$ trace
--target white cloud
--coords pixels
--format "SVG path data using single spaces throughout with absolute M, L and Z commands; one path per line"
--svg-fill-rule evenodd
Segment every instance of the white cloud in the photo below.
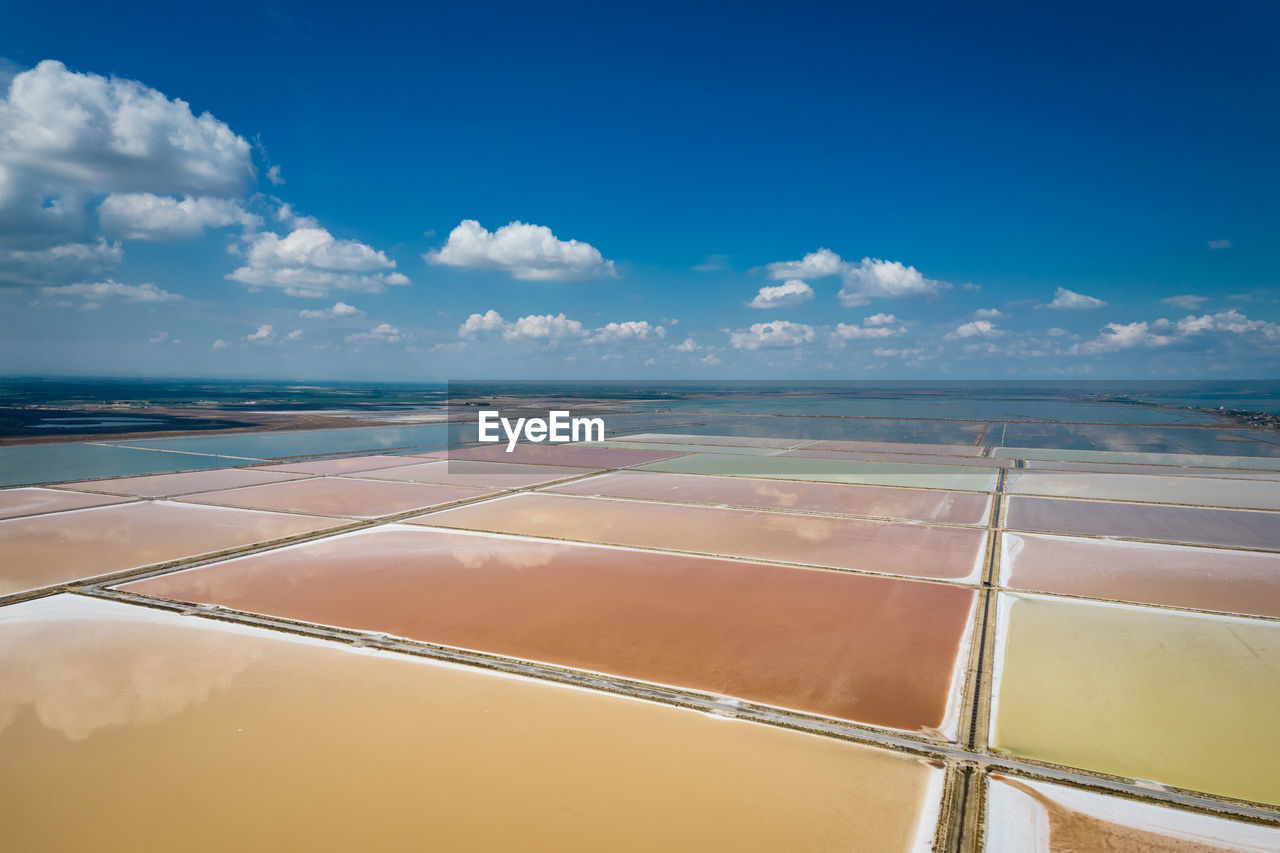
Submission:
M 227 341 L 222 339 L 218 339 L 213 342 L 210 349 L 216 350 L 223 349 L 229 347 L 230 345 Z
M 747 303 L 748 307 L 759 309 L 771 309 L 793 307 L 813 299 L 814 293 L 811 287 L 806 283 L 798 279 L 790 279 L 780 286 L 762 286 L 751 302 Z
M 767 276 L 773 280 L 821 278 L 841 273 L 844 263 L 839 255 L 827 248 L 820 248 L 816 251 L 808 254 L 798 261 L 778 262 L 768 264 L 765 268 Z
M 267 340 L 273 336 L 273 326 L 269 324 L 264 324 L 259 326 L 256 331 L 245 338 L 246 341 L 254 342 Z
M 149 344 L 158 344 L 163 343 L 169 339 L 169 332 L 165 331 L 161 331 L 154 334 L 148 341 Z
M 557 340 L 573 337 L 581 337 L 587 334 L 582 324 L 575 320 L 569 319 L 562 313 L 557 315 L 529 315 L 519 318 L 513 323 L 507 324 L 503 330 L 503 337 L 508 340 L 525 339 L 538 339 Z
M 1065 329 L 1057 327 L 1054 327 L 1047 330 L 1046 334 L 1051 337 L 1063 337 L 1071 335 L 1069 331 Z
M 872 298 L 925 298 L 934 296 L 952 286 L 948 282 L 925 278 L 914 266 L 906 266 L 899 262 L 868 258 L 864 258 L 858 265 L 847 264 L 842 273 L 842 287 L 838 294 L 840 300 L 846 307 L 855 307 L 868 304 Z
M 1073 345 L 1069 351 L 1073 354 L 1099 354 L 1137 348 L 1150 348 L 1189 343 L 1192 339 L 1216 334 L 1218 340 L 1224 343 L 1235 337 L 1245 339 L 1241 342 L 1250 347 L 1266 344 L 1280 343 L 1280 324 L 1262 320 L 1253 320 L 1233 309 L 1215 314 L 1189 315 L 1175 322 L 1162 318 L 1150 323 L 1144 321 L 1125 324 L 1107 323 L 1097 338 Z
M 397 343 L 404 340 L 406 336 L 402 334 L 400 330 L 390 324 L 382 323 L 365 332 L 356 333 L 346 336 L 346 342 L 359 344 L 372 343 Z
M 261 223 L 261 218 L 245 211 L 238 200 L 187 196 L 182 199 L 148 193 L 110 194 L 98 208 L 100 224 L 105 232 L 114 236 L 132 240 L 171 241 L 194 237 L 207 227 L 217 228 L 237 224 L 247 227 L 258 227 Z
M 1161 347 L 1169 345 L 1173 340 L 1172 336 L 1154 334 L 1150 330 L 1149 324 L 1145 321 L 1126 324 L 1108 323 L 1098 338 L 1075 345 L 1070 349 L 1071 353 L 1090 354 L 1112 352 L 1140 347 Z
M 864 318 L 863 325 L 872 327 L 885 326 L 900 322 L 899 318 L 892 314 L 884 313 L 878 313 Z
M 303 335 L 303 329 L 296 329 L 286 334 L 286 340 L 296 340 L 300 339 Z
M 473 313 L 468 318 L 459 328 L 458 333 L 460 337 L 469 337 L 479 333 L 500 330 L 507 324 L 502 316 L 492 308 L 484 314 Z
M 1196 311 L 1202 303 L 1208 301 L 1206 297 L 1189 294 L 1168 297 L 1161 300 L 1162 303 L 1188 311 Z
M 1189 316 L 1178 321 L 1176 325 L 1177 333 L 1183 337 L 1210 331 L 1216 331 L 1239 335 L 1258 332 L 1266 341 L 1280 341 L 1280 325 L 1269 321 L 1253 320 L 1233 309 L 1212 315 L 1207 314 L 1200 317 Z
M 834 334 L 839 338 L 845 340 L 874 339 L 881 339 L 889 337 L 895 334 L 894 330 L 885 326 L 873 326 L 869 327 L 840 323 L 835 327 Z
M 298 314 L 305 319 L 331 319 L 343 317 L 353 317 L 364 316 L 365 312 L 361 310 L 343 302 L 337 302 L 329 309 L 303 309 Z
M 491 233 L 474 220 L 464 220 L 451 232 L 443 248 L 422 255 L 428 263 L 472 269 L 502 270 L 519 280 L 549 280 L 564 281 L 609 278 L 617 277 L 613 261 L 604 259 L 600 251 L 589 244 L 572 239 L 567 241 L 556 239 L 550 228 L 514 221 Z
M 274 186 L 279 186 L 284 184 L 286 180 L 282 177 L 280 165 L 271 165 L 265 174 L 269 182 Z
M 292 296 L 323 297 L 334 289 L 379 294 L 389 285 L 408 285 L 409 279 L 398 272 L 379 272 L 394 269 L 396 264 L 382 252 L 356 240 L 336 239 L 325 228 L 303 227 L 294 230 L 283 238 L 270 231 L 247 236 L 246 264 L 225 277 L 250 285 L 279 287 Z
M 699 360 L 702 364 L 709 366 L 714 366 L 721 363 L 721 359 L 712 353 L 709 353 Z
M 6 100 L 0 102 L 0 162 L 55 183 L 92 193 L 137 192 L 238 196 L 254 174 L 249 143 L 207 112 L 196 117 L 186 102 L 168 97 L 135 81 L 69 71 L 61 62 L 47 60 L 13 78 Z
M 103 276 L 119 265 L 123 254 L 120 246 L 100 239 L 94 242 L 64 244 L 36 250 L 0 250 L 0 284 L 24 286 L 42 286 L 89 280 Z
M 120 264 L 122 251 L 98 237 L 93 214 L 98 214 L 103 233 L 135 239 L 165 240 L 194 235 L 203 227 L 256 223 L 237 200 L 255 177 L 250 144 L 208 113 L 196 116 L 187 104 L 132 80 L 73 72 L 51 59 L 15 75 L 0 88 L 0 283 L 21 286 L 70 284 L 103 278 Z M 95 201 L 105 194 L 108 200 L 94 208 Z
M 1232 242 L 1228 239 L 1219 239 L 1217 240 L 1211 240 L 1207 242 L 1208 248 L 1211 250 L 1223 250 L 1232 248 Z
M 978 309 L 974 311 L 974 317 L 978 319 L 998 319 L 1005 316 L 1001 311 L 995 308 L 990 308 L 988 309 Z
M 783 320 L 776 320 L 771 322 L 752 324 L 747 331 L 730 333 L 730 343 L 735 349 L 756 350 L 761 349 L 789 347 L 812 341 L 815 336 L 814 327 Z
M 865 257 L 858 263 L 844 261 L 837 253 L 825 248 L 821 248 L 797 261 L 769 263 L 765 268 L 768 277 L 775 280 L 786 279 L 810 279 L 841 275 L 842 287 L 838 294 L 841 303 L 847 307 L 856 307 L 868 304 L 871 299 L 928 298 L 952 287 L 948 282 L 926 278 L 914 267 L 897 262 Z
M 40 294 L 60 307 L 70 307 L 77 304 L 81 307 L 96 308 L 108 301 L 123 303 L 157 303 L 177 301 L 181 299 L 179 295 L 163 290 L 150 283 L 135 285 L 124 284 L 108 280 L 94 283 L 80 283 L 71 285 L 40 288 Z M 73 297 L 84 301 L 78 303 L 70 301 Z
M 1059 286 L 1055 291 L 1054 299 L 1044 307 L 1056 310 L 1085 310 L 1101 308 L 1109 304 L 1103 300 L 1095 297 L 1081 294 Z
M 627 321 L 622 323 L 612 322 L 596 330 L 585 339 L 585 343 L 591 344 L 643 340 L 653 338 L 660 339 L 665 338 L 666 332 L 662 325 L 652 326 L 646 321 Z
M 672 349 L 679 352 L 693 352 L 699 350 L 701 348 L 692 337 L 688 337 L 681 343 L 677 345 L 673 345 Z
M 990 320 L 975 320 L 961 325 L 944 337 L 948 339 L 961 339 L 973 337 L 997 337 L 1003 335 L 1004 331 L 998 328 Z

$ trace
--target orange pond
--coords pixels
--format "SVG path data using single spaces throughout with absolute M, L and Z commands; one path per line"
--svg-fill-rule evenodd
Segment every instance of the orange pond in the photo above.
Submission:
M 1009 588 L 1246 614 L 1280 617 L 1280 554 L 1173 545 L 1028 534 L 1002 534 L 1001 584 Z
M 341 525 L 339 520 L 306 516 L 160 502 L 133 502 L 127 504 L 0 521 L 0 554 L 5 555 L 0 568 L 0 594 L 40 587 L 294 536 Z
M 476 670 L 78 596 L 57 596 L 0 609 L 0 817 L 8 850 L 308 850 L 491 850 L 570 851 L 734 850 L 895 851 L 929 849 L 940 801 L 942 770 L 918 760 L 866 746 L 528 679 Z
M 122 587 L 133 592 L 399 636 L 680 687 L 906 731 L 942 730 L 954 735 L 954 702 L 967 654 L 975 591 L 957 586 L 667 554 L 389 526 L 135 582 Z
M 570 494 L 602 496 L 851 515 L 981 526 L 988 524 L 991 495 L 933 490 L 727 477 L 626 471 L 608 473 L 587 479 L 548 487 L 547 491 Z
M 527 493 L 408 519 L 412 523 L 619 545 L 692 551 L 706 554 L 797 563 L 826 567 L 975 582 L 980 574 L 986 546 L 986 530 L 761 511 L 561 495 Z

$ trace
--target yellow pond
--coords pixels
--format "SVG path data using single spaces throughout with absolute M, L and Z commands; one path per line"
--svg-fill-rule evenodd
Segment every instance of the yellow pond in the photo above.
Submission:
M 1274 760 L 1280 732 L 1280 621 L 1001 593 L 990 742 L 994 749 L 1055 763 L 1267 804 L 1280 804 L 1280 763 Z

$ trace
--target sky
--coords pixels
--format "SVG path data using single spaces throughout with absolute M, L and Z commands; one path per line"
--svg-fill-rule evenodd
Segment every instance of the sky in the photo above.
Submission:
M 1280 7 L 1273 2 L 1166 3 L 532 4 L 335 4 L 278 0 L 245 4 L 24 4 L 6 11 L 0 53 L 0 374 L 433 381 L 470 378 L 803 379 L 1082 379 L 1280 377 Z

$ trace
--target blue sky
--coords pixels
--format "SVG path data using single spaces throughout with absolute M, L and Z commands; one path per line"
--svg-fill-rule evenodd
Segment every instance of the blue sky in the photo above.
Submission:
M 565 378 L 1087 378 L 1276 377 L 1280 369 L 1280 8 L 1269 2 L 1202 4 L 914 4 L 806 5 L 427 4 L 415 9 L 275 1 L 191 12 L 167 4 L 69 4 L 9 11 L 0 39 L 0 372 L 29 375 L 94 374 L 336 379 Z

